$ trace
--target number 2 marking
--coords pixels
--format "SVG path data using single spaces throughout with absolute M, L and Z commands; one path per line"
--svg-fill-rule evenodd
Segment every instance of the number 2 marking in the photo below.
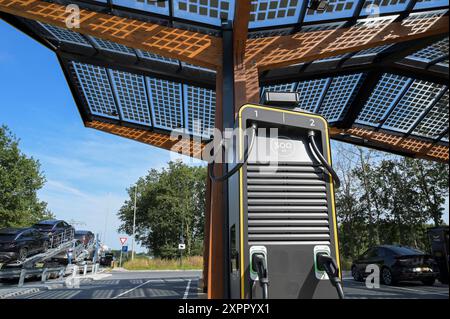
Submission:
M 317 126 L 315 124 L 315 120 L 314 119 L 310 119 L 310 126 L 312 127 Z

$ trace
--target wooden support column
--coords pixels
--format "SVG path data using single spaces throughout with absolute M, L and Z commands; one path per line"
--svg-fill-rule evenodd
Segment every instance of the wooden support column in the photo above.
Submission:
M 236 10 L 235 19 L 233 27 L 233 48 L 234 70 L 234 95 L 235 113 L 237 114 L 241 106 L 246 103 L 259 103 L 259 88 L 258 69 L 254 60 L 248 60 L 246 53 L 248 37 L 248 27 L 250 19 L 251 7 L 251 0 L 241 0 L 236 2 Z
M 223 242 L 224 230 L 223 220 L 224 220 L 223 183 L 210 181 L 210 191 L 208 201 L 210 201 L 210 207 L 208 220 L 209 222 L 209 251 L 208 255 L 207 280 L 208 285 L 207 290 L 208 299 L 217 299 L 224 298 L 224 292 L 225 286 L 224 278 L 225 274 L 223 262 L 225 258 L 225 254 Z M 223 83 L 223 75 L 221 70 L 218 70 L 216 80 L 216 110 L 215 127 L 222 131 L 223 129 L 223 106 L 222 99 L 224 92 L 222 91 Z M 217 177 L 223 174 L 223 164 L 209 164 L 214 166 L 214 172 Z

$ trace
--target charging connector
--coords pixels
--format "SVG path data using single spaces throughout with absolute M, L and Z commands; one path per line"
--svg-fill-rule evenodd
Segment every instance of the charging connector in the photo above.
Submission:
M 250 259 L 251 263 L 250 272 L 250 276 L 253 281 L 259 281 L 262 291 L 263 299 L 268 299 L 268 288 L 269 280 L 268 276 L 267 257 L 267 252 L 266 247 L 262 246 L 252 246 L 250 249 Z
M 318 251 L 315 255 L 316 272 L 325 272 L 332 285 L 336 288 L 338 294 L 340 299 L 344 299 L 344 295 L 342 287 L 341 280 L 339 276 L 339 269 L 335 261 L 327 252 L 323 251 Z

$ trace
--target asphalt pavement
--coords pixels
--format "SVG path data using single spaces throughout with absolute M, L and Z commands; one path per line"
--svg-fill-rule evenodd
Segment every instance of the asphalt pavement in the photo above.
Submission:
M 149 299 L 188 299 L 205 298 L 204 294 L 200 292 L 199 283 L 201 276 L 201 271 L 113 271 L 93 275 L 83 279 L 72 285 L 68 278 L 63 281 L 50 281 L 44 285 L 37 282 L 27 282 L 19 293 L 10 294 L 10 298 L 21 299 Z M 350 277 L 344 276 L 343 285 L 346 298 L 351 299 L 449 299 L 449 287 L 438 282 L 432 286 L 426 286 L 419 282 L 409 282 L 401 283 L 395 286 L 388 286 L 382 285 L 378 288 L 371 289 L 367 288 L 364 282 L 356 282 Z M 10 286 L 0 287 L 0 292 L 5 289 L 14 289 Z M 22 293 L 28 289 L 29 293 Z
M 50 282 L 43 287 L 41 291 L 24 295 L 17 296 L 16 299 L 145 299 L 149 298 L 156 299 L 182 299 L 201 298 L 198 287 L 201 271 L 137 271 L 139 272 L 129 271 L 123 272 L 111 271 L 113 272 L 98 274 L 90 280 L 81 280 L 78 285 L 76 283 L 71 287 L 61 283 Z M 35 286 L 29 282 L 26 286 L 30 287 Z

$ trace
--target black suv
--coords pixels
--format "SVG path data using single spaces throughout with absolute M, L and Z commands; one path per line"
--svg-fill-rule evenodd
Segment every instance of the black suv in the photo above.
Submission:
M 71 241 L 74 237 L 75 228 L 70 225 L 66 222 L 62 220 L 43 220 L 31 226 L 36 229 L 42 233 L 47 235 L 50 239 L 50 241 L 53 247 L 60 244 L 69 241 Z
M 39 253 L 44 252 L 49 248 L 49 238 L 44 234 L 33 228 L 5 228 L 0 230 L 0 262 L 5 263 L 17 261 L 24 261 L 26 258 Z
M 383 283 L 387 285 L 393 285 L 400 281 L 420 281 L 426 285 L 433 285 L 439 274 L 439 271 L 436 262 L 428 255 L 423 252 L 413 248 L 402 246 L 390 245 L 374 246 L 361 255 L 358 259 L 353 262 L 351 269 L 353 278 L 358 281 L 362 281 L 367 276 L 366 267 L 370 264 L 374 264 L 378 266 L 380 270 L 380 278 Z

